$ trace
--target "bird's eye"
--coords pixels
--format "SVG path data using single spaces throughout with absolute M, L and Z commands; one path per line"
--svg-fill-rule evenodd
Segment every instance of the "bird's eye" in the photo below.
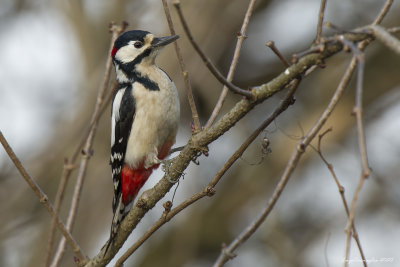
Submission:
M 134 43 L 134 47 L 137 48 L 141 48 L 143 45 L 143 43 L 139 41 L 138 41 Z

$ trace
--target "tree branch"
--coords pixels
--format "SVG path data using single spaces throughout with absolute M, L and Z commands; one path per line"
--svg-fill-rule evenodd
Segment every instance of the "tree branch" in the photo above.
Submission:
M 65 226 L 59 217 L 55 215 L 54 209 L 47 196 L 41 189 L 39 186 L 27 172 L 18 158 L 8 143 L 4 136 L 0 130 L 0 141 L 9 157 L 13 162 L 15 166 L 25 180 L 34 192 L 39 199 L 41 203 L 45 206 L 51 216 L 54 216 L 56 219 L 56 224 L 79 259 L 82 261 L 86 259 L 86 257 L 76 241 L 74 239 L 69 231 Z
M 323 23 L 325 11 L 326 4 L 327 0 L 321 0 L 321 2 L 319 14 L 318 20 L 317 29 L 316 37 L 314 41 L 315 44 L 319 44 L 321 40 L 322 34 Z
M 278 49 L 275 45 L 275 42 L 271 40 L 267 42 L 266 41 L 266 46 L 270 48 L 281 61 L 287 69 L 290 65 L 289 62 L 288 62 Z
M 400 55 L 400 41 L 389 33 L 387 30 L 382 27 L 378 25 L 370 25 L 369 28 L 376 39 L 378 40 L 386 46 L 396 53 Z
M 238 62 L 243 42 L 247 38 L 246 35 L 247 28 L 255 5 L 255 0 L 251 0 L 249 3 L 243 22 L 241 27 L 240 34 L 238 34 L 237 39 L 236 45 L 231 63 L 226 80 L 230 83 L 232 81 Z M 225 99 L 228 92 L 228 87 L 224 84 L 222 91 L 212 112 L 212 113 L 205 126 L 205 129 L 209 127 L 213 124 L 221 109 Z
M 333 129 L 330 128 L 318 136 L 318 145 L 317 149 L 313 149 L 318 153 L 319 156 L 326 166 L 331 174 L 338 188 L 338 190 L 340 194 L 347 217 L 349 217 L 350 212 L 348 204 L 345 195 L 345 189 L 340 183 L 334 170 L 333 165 L 328 162 L 322 154 L 321 145 L 322 138 Z M 355 226 L 354 222 L 353 220 L 352 229 L 353 233 L 353 237 L 355 240 L 359 250 L 362 261 L 364 267 L 367 267 L 367 261 L 365 257 L 365 255 L 362 249 L 361 244 L 358 233 Z
M 75 217 L 78 206 L 82 188 L 89 160 L 92 154 L 91 149 L 95 134 L 97 129 L 97 125 L 100 118 L 104 111 L 104 107 L 111 98 L 106 96 L 112 65 L 112 60 L 110 56 L 108 56 L 106 61 L 105 72 L 101 86 L 100 86 L 94 111 L 90 123 L 89 131 L 85 137 L 85 142 L 82 150 L 79 144 L 78 148 L 72 157 L 72 162 L 67 161 L 69 165 L 73 164 L 78 155 L 77 151 L 82 151 L 82 156 L 76 182 L 67 221 L 67 228 L 70 232 L 72 230 Z M 58 191 L 56 196 L 57 212 L 59 211 L 67 181 L 72 169 L 69 168 L 64 170 Z M 107 55 L 110 55 L 116 38 L 126 29 L 127 25 L 124 21 L 120 26 L 113 23 L 110 24 L 110 31 L 112 34 L 110 41 L 109 51 Z M 56 267 L 63 255 L 65 248 L 65 238 L 61 238 L 51 266 Z M 54 235 L 54 231 L 51 227 L 47 256 L 50 257 Z M 48 265 L 49 258 L 45 261 Z M 52 223 L 53 226 L 54 219 Z
M 202 190 L 185 201 L 172 210 L 166 209 L 158 221 L 151 227 L 147 230 L 145 234 L 126 251 L 116 263 L 115 267 L 121 267 L 124 261 L 138 249 L 149 237 L 163 225 L 189 206 L 206 196 L 213 196 L 215 192 L 214 188 L 229 168 L 242 156 L 244 152 L 263 130 L 293 103 L 293 96 L 301 80 L 295 79 L 289 91 L 284 99 L 281 103 L 269 117 L 254 131 L 227 161 L 212 179 L 207 186 L 202 189 Z
M 358 70 L 356 90 L 356 94 L 355 105 L 353 111 L 356 117 L 356 121 L 360 153 L 362 168 L 361 175 L 352 201 L 351 206 L 348 217 L 348 222 L 346 228 L 346 241 L 345 260 L 344 265 L 348 266 L 349 260 L 348 262 L 350 251 L 350 245 L 351 229 L 353 229 L 353 224 L 355 213 L 355 209 L 358 196 L 364 181 L 370 174 L 370 170 L 368 162 L 366 147 L 365 136 L 364 128 L 362 118 L 363 114 L 362 109 L 363 83 L 364 75 L 364 54 L 356 47 L 352 47 L 353 52 L 355 55 L 354 57 L 357 61 Z
M 253 96 L 251 92 L 247 90 L 242 89 L 233 84 L 224 77 L 207 56 L 206 56 L 197 43 L 194 39 L 187 24 L 180 7 L 180 1 L 178 0 L 173 3 L 176 8 L 183 27 L 186 34 L 190 42 L 194 48 L 200 56 L 203 61 L 212 74 L 217 78 L 217 80 L 227 87 L 233 92 L 240 95 L 246 96 L 246 97 L 251 99 L 252 95 Z M 256 1 L 252 0 L 252 3 Z
M 229 260 L 234 257 L 233 251 L 249 238 L 265 220 L 273 208 L 290 178 L 306 148 L 315 137 L 330 116 L 333 110 L 340 99 L 344 91 L 348 84 L 356 66 L 356 61 L 353 57 L 338 87 L 327 106 L 312 128 L 309 131 L 296 146 L 276 187 L 271 197 L 268 201 L 266 206 L 253 222 L 246 227 L 236 239 L 231 242 L 228 246 L 224 248 L 213 266 L 216 267 L 222 266 Z
M 177 181 L 189 164 L 200 155 L 205 147 L 231 128 L 253 108 L 284 88 L 292 81 L 304 73 L 313 66 L 319 64 L 325 59 L 341 51 L 344 45 L 334 36 L 327 39 L 324 49 L 321 53 L 307 55 L 294 64 L 268 83 L 253 88 L 252 92 L 254 100 L 244 99 L 240 101 L 226 114 L 212 126 L 192 136 L 185 147 L 178 156 L 171 160 L 171 164 L 168 170 L 162 179 L 152 188 L 144 192 L 138 199 L 136 204 L 131 210 L 122 223 L 119 231 L 116 236 L 115 241 L 104 255 L 104 249 L 95 257 L 84 266 L 103 266 L 108 263 L 121 247 L 127 238 L 143 217 L 170 189 L 174 185 L 169 181 Z M 357 42 L 372 38 L 369 35 L 364 33 L 347 33 L 346 38 L 352 41 Z
M 201 130 L 201 125 L 199 119 L 199 117 L 194 99 L 188 71 L 186 69 L 182 54 L 179 47 L 178 42 L 174 42 L 174 45 L 175 49 L 183 76 L 185 84 L 189 105 L 191 109 L 193 122 L 194 126 L 194 132 L 197 132 Z M 174 35 L 176 34 L 175 31 L 173 24 L 168 6 L 166 0 L 162 0 L 164 10 L 170 31 L 171 34 Z
M 381 23 L 389 11 L 391 6 L 392 6 L 393 2 L 393 0 L 387 0 L 385 3 L 385 4 L 379 13 L 376 18 L 373 22 L 372 25 L 376 25 Z

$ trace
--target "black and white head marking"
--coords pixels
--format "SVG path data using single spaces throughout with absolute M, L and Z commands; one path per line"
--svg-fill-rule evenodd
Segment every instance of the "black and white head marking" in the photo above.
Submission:
M 146 88 L 152 91 L 158 91 L 159 87 L 155 82 L 148 78 L 146 74 L 142 73 L 138 67 L 140 65 L 148 66 L 153 65 L 159 50 L 164 46 L 176 40 L 178 35 L 158 38 L 146 31 L 135 30 L 126 32 L 123 34 L 115 41 L 112 53 L 113 62 L 116 68 L 117 78 L 119 82 L 139 82 Z

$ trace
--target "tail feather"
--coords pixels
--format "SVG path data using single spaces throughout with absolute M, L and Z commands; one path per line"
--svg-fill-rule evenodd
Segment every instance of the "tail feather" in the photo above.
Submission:
M 121 183 L 119 192 L 115 192 L 113 201 L 114 213 L 111 228 L 109 241 L 107 242 L 107 246 L 104 254 L 106 253 L 110 246 L 113 242 L 115 238 L 120 225 L 122 221 L 126 216 L 132 207 L 133 201 L 136 197 L 138 193 L 151 174 L 153 170 L 157 168 L 160 164 L 157 164 L 147 169 L 143 168 L 137 169 L 132 169 L 125 165 L 120 174 L 120 183 Z

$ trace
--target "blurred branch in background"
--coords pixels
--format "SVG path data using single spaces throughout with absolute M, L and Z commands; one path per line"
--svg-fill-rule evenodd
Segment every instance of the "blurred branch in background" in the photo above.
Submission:
M 194 132 L 196 132 L 200 131 L 202 126 L 201 125 L 196 105 L 193 96 L 193 94 L 188 72 L 186 69 L 182 54 L 178 45 L 178 42 L 174 42 L 173 46 L 174 45 L 176 53 L 182 73 L 184 80 L 186 89 L 186 93 L 188 98 L 189 105 L 191 109 L 194 127 Z M 176 34 L 171 17 L 169 10 L 168 5 L 166 0 L 162 0 L 162 2 L 167 21 L 170 31 L 171 35 L 175 35 Z
M 174 4 L 175 7 L 178 12 L 183 28 L 189 40 L 198 54 L 199 54 L 204 63 L 217 80 L 232 91 L 233 92 L 237 94 L 245 96 L 249 98 L 253 97 L 252 96 L 251 92 L 248 91 L 238 87 L 227 80 L 211 61 L 204 53 L 201 49 L 200 47 L 194 39 L 190 31 L 182 12 L 180 6 L 180 1 L 175 1 Z M 251 11 L 251 7 L 249 10 Z M 250 7 L 252 6 L 251 4 Z
M 314 124 L 313 126 L 295 147 L 283 173 L 271 197 L 268 201 L 267 205 L 251 224 L 242 231 L 235 240 L 234 240 L 225 248 L 223 248 L 221 253 L 214 265 L 216 267 L 222 266 L 229 260 L 235 256 L 233 253 L 235 249 L 247 240 L 259 227 L 265 220 L 270 213 L 288 182 L 306 149 L 322 128 L 330 116 L 341 97 L 345 89 L 349 83 L 351 77 L 356 66 L 355 59 L 353 58 L 340 83 L 335 93 L 332 97 L 330 102 L 324 111 Z
M 46 195 L 38 185 L 31 177 L 27 172 L 18 158 L 8 143 L 4 136 L 0 130 L 0 141 L 8 155 L 13 162 L 15 166 L 37 196 L 39 200 L 47 209 L 51 216 L 55 217 L 55 223 L 59 228 L 63 234 L 65 238 L 73 249 L 79 259 L 82 260 L 86 259 L 85 255 L 70 233 L 70 231 L 63 223 L 60 219 L 55 213 L 53 206 L 49 201 L 48 197 Z
M 109 104 L 106 100 L 110 100 L 111 98 L 106 99 L 107 91 L 112 91 L 108 94 L 111 95 L 115 89 L 107 90 L 109 87 L 109 82 L 112 66 L 112 61 L 110 56 L 106 62 L 104 78 L 99 90 L 96 103 L 92 117 L 89 124 L 90 126 L 88 133 L 86 134 L 79 145 L 70 160 L 66 159 L 67 165 L 64 163 L 64 169 L 59 188 L 56 197 L 56 214 L 59 212 L 67 182 L 72 170 L 69 166 L 74 165 L 78 155 L 78 151 L 81 151 L 81 160 L 71 204 L 67 221 L 67 227 L 68 231 L 72 231 L 73 226 L 85 177 L 90 157 L 91 159 L 93 141 L 96 133 L 98 121 L 103 113 L 104 109 L 103 107 Z M 109 27 L 111 34 L 110 46 L 108 50 L 108 55 L 110 55 L 115 41 L 120 34 L 126 30 L 127 23 L 123 22 L 120 26 L 112 22 Z M 51 266 L 56 267 L 64 253 L 65 247 L 65 238 L 61 238 Z M 48 244 L 48 249 L 46 259 L 46 266 L 49 266 L 54 235 L 54 229 L 55 219 L 53 219 Z
M 328 133 L 332 131 L 332 128 L 329 128 L 329 129 L 318 135 L 318 146 L 316 150 L 312 145 L 311 147 L 315 150 L 330 172 L 338 188 L 345 210 L 347 216 L 349 217 L 350 213 L 350 210 L 344 193 L 345 189 L 341 184 L 334 170 L 334 169 L 333 165 L 328 162 L 325 158 L 322 153 L 321 144 L 323 137 Z M 359 250 L 363 265 L 367 267 L 367 261 L 361 246 L 361 243 L 359 239 L 358 233 L 355 226 L 354 219 L 351 226 L 352 235 L 355 240 Z
M 190 42 L 205 64 L 210 71 L 224 86 L 223 90 L 219 98 L 211 116 L 204 127 L 207 128 L 211 126 L 219 112 L 225 99 L 228 89 L 232 90 L 232 92 L 251 98 L 252 96 L 251 92 L 240 88 L 231 83 L 238 61 L 242 44 L 245 38 L 246 38 L 245 34 L 248 23 L 251 16 L 252 12 L 255 2 L 255 0 L 251 0 L 248 8 L 242 25 L 241 30 L 238 34 L 238 39 L 233 57 L 233 59 L 229 69 L 228 75 L 226 79 L 205 54 L 194 39 L 192 35 L 181 10 L 180 1 L 174 1 L 174 5 L 176 9 L 180 19 L 181 23 Z
M 222 177 L 243 154 L 249 146 L 260 134 L 268 126 L 284 111 L 291 105 L 293 104 L 293 96 L 301 80 L 295 79 L 290 87 L 289 91 L 278 107 L 245 141 L 226 162 L 222 168 L 217 173 L 212 179 L 207 186 L 197 193 L 171 210 L 172 203 L 168 205 L 169 209 L 165 208 L 165 211 L 157 222 L 130 248 L 125 252 L 121 258 L 117 260 L 116 266 L 122 266 L 124 261 L 126 261 L 130 255 L 134 253 L 149 237 L 163 225 L 171 220 L 176 215 L 197 201 L 207 196 L 212 197 L 215 193 L 215 187 Z M 167 201 L 164 206 L 168 203 Z
M 190 162 L 195 161 L 205 150 L 211 143 L 220 137 L 246 115 L 250 110 L 286 87 L 292 80 L 296 79 L 324 60 L 338 53 L 344 48 L 343 39 L 345 38 L 354 42 L 360 42 L 371 39 L 371 36 L 363 33 L 349 33 L 345 35 L 335 36 L 327 38 L 320 53 L 305 53 L 303 57 L 299 58 L 297 63 L 293 64 L 277 77 L 268 83 L 256 87 L 251 91 L 253 95 L 250 99 L 242 99 L 228 112 L 210 128 L 204 129 L 192 137 L 178 156 L 172 160 L 170 165 L 166 168 L 166 172 L 164 176 L 153 188 L 146 191 L 138 198 L 136 206 L 133 207 L 122 223 L 114 242 L 108 251 L 105 245 L 98 255 L 89 261 L 85 266 L 105 266 L 116 254 L 125 242 L 130 234 L 148 211 L 153 208 L 158 201 L 168 192 L 173 185 L 181 176 L 188 166 Z M 337 90 L 326 109 L 309 133 L 297 147 L 298 154 L 293 154 L 282 177 L 282 181 L 273 198 L 275 203 L 296 166 L 305 148 L 313 139 L 331 114 L 345 88 L 349 81 L 355 65 L 353 56 L 353 60 L 343 78 Z M 257 220 L 257 226 L 261 223 L 272 208 L 273 204 L 270 205 L 267 212 L 263 212 L 262 219 Z

